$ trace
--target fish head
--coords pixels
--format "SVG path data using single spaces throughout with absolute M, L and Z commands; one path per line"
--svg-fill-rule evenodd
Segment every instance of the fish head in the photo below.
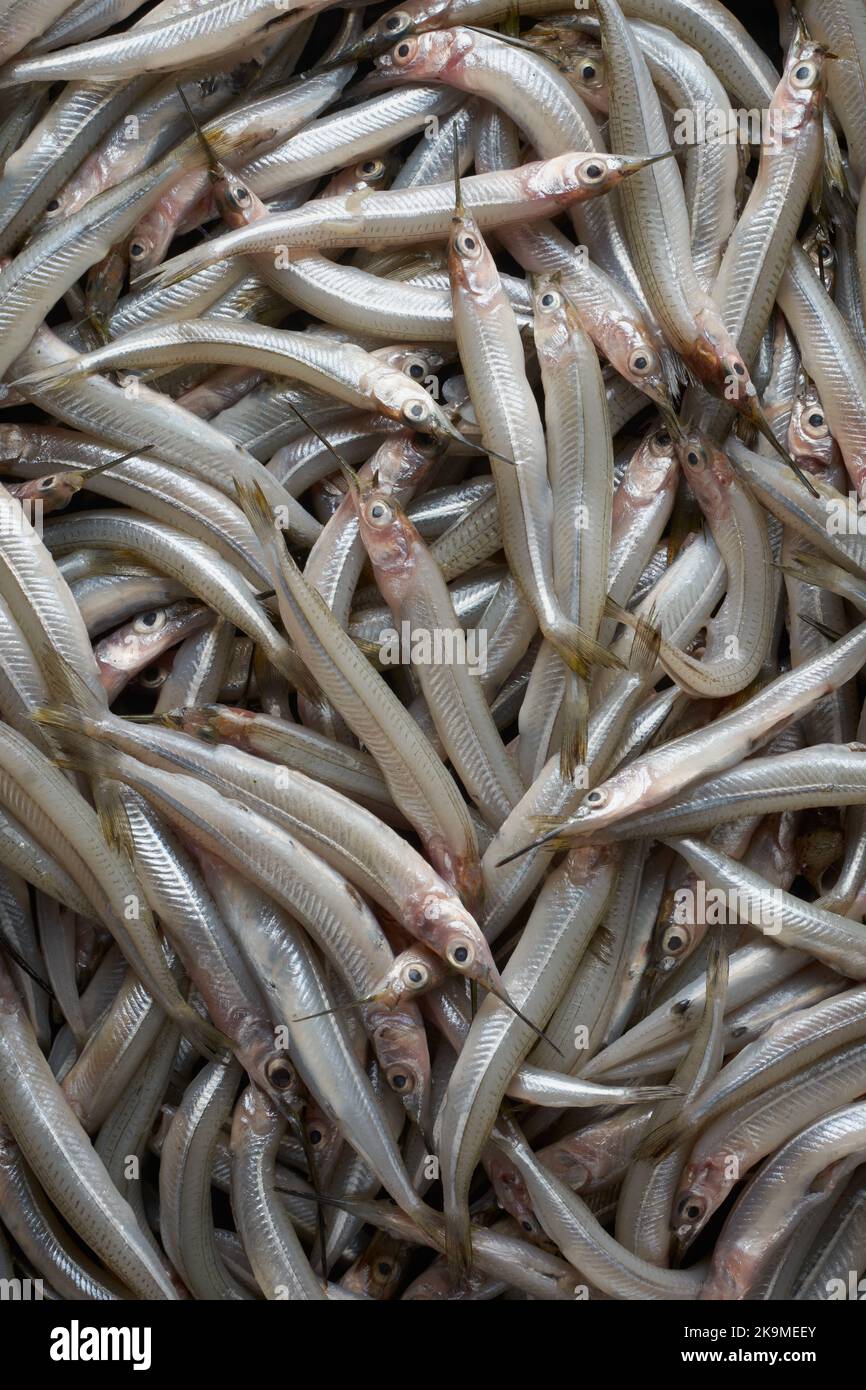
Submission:
M 739 1165 L 732 1156 L 720 1151 L 706 1160 L 688 1164 L 673 1203 L 671 1225 L 680 1252 L 684 1254 L 738 1179 L 727 1175 L 736 1172 L 739 1176 Z
M 319 1185 L 325 1185 L 333 1174 L 343 1146 L 343 1134 L 340 1125 L 328 1115 L 312 1100 L 308 1100 L 303 1123 L 303 1131 L 306 1145 L 316 1167 Z
M 341 1286 L 351 1292 L 380 1301 L 389 1300 L 396 1295 L 405 1269 L 407 1254 L 407 1245 L 385 1231 L 377 1231 L 364 1251 L 341 1279 Z
M 821 118 L 826 87 L 827 67 L 830 55 L 828 49 L 820 43 L 808 39 L 793 43 L 786 62 L 781 82 L 776 91 L 770 110 L 771 123 L 774 115 L 779 114 L 781 131 L 792 133 L 806 123 Z M 771 135 L 776 134 L 776 126 L 771 124 Z
M 368 59 L 382 54 L 399 39 L 405 35 L 413 34 L 422 20 L 422 13 L 426 14 L 424 7 L 416 0 L 408 0 L 407 4 L 391 10 L 381 16 L 364 33 L 358 43 L 350 52 L 351 58 Z M 444 4 L 440 4 L 440 8 L 444 8 Z
M 382 158 L 371 156 L 341 170 L 333 176 L 328 184 L 323 196 L 346 195 L 369 189 L 380 189 L 386 186 L 391 169 L 389 162 Z
M 547 1244 L 547 1238 L 534 1212 L 527 1185 L 521 1172 L 508 1155 L 492 1145 L 485 1155 L 484 1164 L 500 1206 L 517 1222 L 524 1237 L 534 1244 Z
M 211 170 L 211 183 L 214 199 L 219 213 L 229 230 L 237 230 L 253 223 L 268 215 L 267 210 L 262 202 L 243 180 L 220 164 Z
M 443 982 L 447 975 L 442 961 L 429 949 L 419 944 L 411 944 L 399 954 L 378 988 L 374 997 L 386 1008 L 395 1008 L 401 1001 L 414 999 Z
M 676 447 L 677 453 L 685 475 L 710 521 L 719 521 L 728 514 L 730 507 L 730 491 L 736 477 L 724 453 L 697 429 L 690 429 Z
M 430 1101 L 430 1060 L 425 1028 L 417 1005 L 408 1002 L 391 1009 L 378 1005 L 368 1006 L 365 1011 L 365 1021 L 382 1071 L 389 1088 L 399 1097 L 407 1112 L 423 1133 L 428 1126 Z
M 801 465 L 830 484 L 833 480 L 825 474 L 832 465 L 836 451 L 836 444 L 815 386 L 806 381 L 795 399 L 791 413 L 788 432 L 788 447 L 792 457 Z
M 9 491 L 21 501 L 40 503 L 44 512 L 51 512 L 65 508 L 74 495 L 84 485 L 84 473 L 70 472 L 50 474 L 18 484 L 10 486 Z
M 376 59 L 376 69 L 390 77 L 412 80 L 425 79 L 451 80 L 474 46 L 474 37 L 467 28 L 432 31 L 405 35 L 392 47 Z
M 433 887 L 408 904 L 409 917 L 406 924 L 413 937 L 422 942 L 454 972 L 483 984 L 490 980 L 498 983 L 499 977 L 489 946 L 475 920 L 458 899 L 443 883 L 440 887 Z
M 493 258 L 485 242 L 475 219 L 459 205 L 455 210 L 448 243 L 448 269 L 453 291 L 480 297 L 488 297 L 500 288 L 499 275 Z
M 581 43 L 576 44 L 572 51 L 567 52 L 565 77 L 592 109 L 607 115 L 609 107 L 607 69 L 601 46 L 590 43 L 583 34 Z
M 355 502 L 361 536 L 375 570 L 388 580 L 389 590 L 396 585 L 395 593 L 401 593 L 413 569 L 413 553 L 418 542 L 417 531 L 389 493 L 378 487 L 366 486 L 362 483 L 359 487 Z
M 555 277 L 538 276 L 533 278 L 533 332 L 535 343 L 540 359 L 553 367 L 567 350 L 571 333 L 571 324 L 569 316 L 569 305 L 566 295 L 559 286 Z
M 605 354 L 618 373 L 657 404 L 669 425 L 676 419 L 673 402 L 664 364 L 648 327 L 640 318 L 617 314 L 607 316 L 600 327 L 601 346 Z
M 265 1040 L 249 1059 L 256 1082 L 268 1096 L 281 1114 L 287 1115 L 296 1110 L 303 1097 L 303 1089 L 296 1070 L 288 1054 L 284 1051 L 275 1048 L 271 1037 Z
M 650 788 L 650 778 L 639 762 L 635 762 L 617 772 L 597 786 L 588 790 L 567 823 L 570 832 L 590 834 L 629 815 L 637 814 L 642 808 L 644 796 Z

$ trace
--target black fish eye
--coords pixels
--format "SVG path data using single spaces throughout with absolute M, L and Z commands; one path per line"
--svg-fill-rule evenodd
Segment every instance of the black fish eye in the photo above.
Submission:
M 466 961 L 469 953 L 465 946 L 459 946 L 454 950 L 453 955 L 454 960 L 459 963 L 462 963 Z
M 40 485 L 39 483 L 40 490 L 50 490 L 55 484 L 57 480 L 55 475 L 49 475 L 41 480 Z
M 137 258 L 145 254 L 145 248 L 140 242 L 133 242 L 130 246 L 129 251 L 130 257 Z
M 675 951 L 680 949 L 684 944 L 681 938 L 677 937 L 669 938 L 668 947 L 669 949 Z
M 416 362 L 411 364 L 408 368 L 407 374 L 412 378 L 416 380 L 421 380 L 424 375 L 424 366 L 421 364 Z
M 669 446 L 671 442 L 671 435 L 666 431 L 663 430 L 656 433 L 656 442 L 660 447 L 664 448 Z
M 549 292 L 543 295 L 541 301 L 542 306 L 546 308 L 555 305 L 555 296 Z
M 391 15 L 385 22 L 385 27 L 389 32 L 402 27 L 402 21 L 400 15 Z
M 413 983 L 420 983 L 423 979 L 423 973 L 416 968 L 411 968 L 408 973 L 409 980 Z
M 380 1261 L 377 1265 L 377 1271 L 381 1276 L 385 1277 L 389 1276 L 392 1270 L 392 1267 L 390 1263 L 386 1261 Z
M 824 423 L 824 417 L 819 413 L 813 413 L 808 418 L 808 423 L 814 427 L 818 427 Z
M 745 369 L 742 363 L 738 362 L 733 362 L 733 370 L 737 375 L 742 376 L 745 374 Z
M 647 360 L 645 356 L 640 356 L 634 359 L 634 365 L 637 370 L 643 370 L 647 365 Z
M 157 612 L 154 609 L 140 616 L 140 623 L 145 626 L 152 626 L 156 623 L 158 616 Z
M 594 179 L 602 176 L 603 172 L 603 168 L 596 164 L 587 165 L 586 173 L 587 177 Z
M 312 1145 L 316 1145 L 320 1143 L 322 1139 L 322 1133 L 317 1129 L 310 1129 L 308 1136 L 309 1140 Z
M 805 81 L 809 77 L 811 69 L 807 65 L 802 65 L 796 69 L 794 74 L 797 79 L 801 81 Z
M 581 76 L 586 80 L 592 79 L 596 74 L 596 69 L 594 65 L 590 63 L 585 63 L 581 70 Z
M 162 673 L 159 667 L 154 665 L 145 667 L 141 674 L 141 680 L 146 684 L 153 684 L 161 679 Z
M 385 507 L 381 504 L 375 504 L 371 509 L 371 516 L 378 519 L 385 515 Z
M 699 455 L 693 450 L 687 454 L 687 461 L 693 466 L 697 466 L 700 461 Z
M 267 1078 L 272 1086 L 277 1090 L 287 1090 L 294 1081 L 294 1072 L 287 1062 L 278 1059 L 270 1062 L 266 1070 Z
M 51 213 L 56 211 L 59 209 L 60 205 L 59 199 L 53 198 L 46 206 L 46 212 Z
M 404 58 L 408 56 L 410 52 L 410 46 L 406 43 L 402 43 L 396 48 L 396 53 L 398 57 Z
M 401 1074 L 396 1074 L 392 1077 L 391 1082 L 393 1088 L 399 1090 L 404 1089 L 407 1083 L 407 1079 L 405 1075 Z

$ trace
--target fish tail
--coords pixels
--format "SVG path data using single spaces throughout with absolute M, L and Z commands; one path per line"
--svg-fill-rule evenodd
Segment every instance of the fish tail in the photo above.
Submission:
M 239 505 L 243 511 L 260 540 L 264 543 L 274 540 L 275 522 L 274 515 L 263 489 L 257 481 L 250 482 L 235 478 L 235 489 Z
M 454 1206 L 447 1204 L 446 1209 L 445 1251 L 450 1273 L 456 1285 L 464 1283 L 470 1272 L 473 1262 L 473 1256 L 470 1221 L 468 1208 L 465 1202 Z
M 569 670 L 583 678 L 587 677 L 591 668 L 597 666 L 613 669 L 622 669 L 622 662 L 612 653 L 588 635 L 575 623 L 562 619 L 553 627 L 545 629 L 544 635 L 554 648 Z
M 560 775 L 564 781 L 572 781 L 576 766 L 585 766 L 587 760 L 589 701 L 586 682 L 574 673 L 570 672 L 565 696 L 562 741 L 560 749 Z
M 42 641 L 37 646 L 34 653 L 45 679 L 52 705 L 61 708 L 68 708 L 82 715 L 100 716 L 105 714 L 108 705 L 83 679 L 77 670 L 71 666 L 50 642 Z
M 654 670 L 658 660 L 661 646 L 661 635 L 657 626 L 655 610 L 651 610 L 647 616 L 639 618 L 634 630 L 634 637 L 629 657 L 629 668 L 633 671 L 649 674 Z
M 676 1116 L 651 1131 L 636 1152 L 635 1158 L 639 1161 L 645 1161 L 655 1166 L 671 1154 L 677 1146 L 682 1134 L 681 1123 L 681 1116 Z

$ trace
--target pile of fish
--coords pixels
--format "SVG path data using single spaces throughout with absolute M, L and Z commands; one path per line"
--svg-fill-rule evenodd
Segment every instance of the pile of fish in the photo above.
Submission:
M 861 0 L 783 0 L 765 15 L 780 44 L 772 57 L 718 0 L 475 0 L 411 0 L 386 12 L 309 0 L 0 0 L 0 1190 L 0 1278 L 62 1300 L 855 1299 L 866 1256 L 866 720 L 859 683 L 866 648 L 866 183 L 866 11 Z

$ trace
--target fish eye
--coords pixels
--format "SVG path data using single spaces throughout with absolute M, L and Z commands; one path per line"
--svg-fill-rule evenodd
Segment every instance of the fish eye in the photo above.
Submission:
M 138 633 L 144 633 L 157 632 L 165 625 L 166 615 L 164 610 L 151 610 L 137 617 L 133 624 L 134 631 Z
M 431 451 L 437 448 L 437 442 L 434 436 L 426 433 L 421 432 L 415 435 L 414 443 L 417 450 L 423 451 Z
M 311 1145 L 315 1146 L 321 1143 L 323 1137 L 321 1131 L 315 1127 L 308 1130 L 308 1138 Z
M 669 954 L 676 954 L 683 950 L 688 944 L 688 939 L 681 929 L 676 929 L 669 933 L 666 933 L 662 940 L 662 947 L 665 952 Z
M 390 1069 L 386 1074 L 388 1082 L 392 1090 L 401 1094 L 409 1094 L 415 1087 L 415 1080 L 407 1068 L 398 1066 Z
M 39 490 L 46 491 L 51 490 L 56 485 L 57 481 L 56 475 L 49 475 L 40 480 L 39 485 Z
M 228 201 L 233 207 L 243 208 L 249 205 L 251 201 L 251 196 L 249 191 L 243 185 L 237 185 L 228 191 Z
M 370 159 L 357 166 L 356 172 L 366 178 L 379 177 L 384 172 L 385 166 L 383 161 L 374 159 Z
M 606 799 L 605 794 L 602 790 L 597 788 L 592 790 L 587 793 L 583 800 L 583 804 L 592 807 L 597 807 L 602 805 Z
M 666 429 L 661 429 L 656 432 L 653 438 L 653 442 L 660 450 L 667 450 L 670 446 L 672 441 L 670 433 Z
M 468 944 L 462 943 L 450 946 L 446 952 L 449 963 L 459 969 L 471 964 L 474 958 L 474 952 Z
M 559 308 L 562 302 L 561 295 L 555 291 L 545 291 L 540 297 L 538 302 L 541 308 L 545 310 L 554 310 Z
M 746 370 L 744 364 L 737 360 L 733 360 L 732 367 L 735 374 L 741 377 L 745 375 Z
M 405 373 L 414 380 L 418 381 L 423 380 L 425 373 L 425 367 L 423 363 L 417 361 L 413 361 L 406 366 Z
M 368 520 L 378 526 L 383 526 L 389 524 L 395 516 L 392 509 L 385 501 L 377 500 L 370 505 L 367 512 Z
M 629 368 L 632 373 L 638 375 L 645 375 L 655 369 L 655 355 L 645 348 L 639 348 L 630 355 L 628 363 Z
M 690 1222 L 696 1222 L 702 1219 L 706 1210 L 706 1202 L 701 1198 L 693 1196 L 687 1196 L 682 1199 L 677 1207 L 677 1213 L 681 1218 Z
M 605 172 L 605 166 L 595 160 L 589 160 L 579 167 L 578 174 L 585 182 L 592 183 L 598 183 L 604 178 Z
M 425 968 L 416 965 L 408 968 L 406 972 L 406 981 L 417 989 L 424 985 L 429 977 L 429 974 Z
M 597 70 L 596 65 L 588 61 L 582 64 L 579 71 L 581 79 L 587 82 L 594 80 L 597 76 Z
M 702 449 L 694 448 L 690 448 L 686 455 L 687 462 L 693 467 L 699 467 L 704 461 L 704 453 Z
M 166 676 L 160 667 L 155 665 L 150 665 L 143 669 L 140 676 L 140 683 L 146 687 L 151 688 L 156 687 L 164 683 Z
M 407 63 L 414 57 L 418 47 L 417 41 L 414 39 L 401 41 L 393 50 L 392 55 L 396 63 Z
M 148 248 L 142 241 L 135 241 L 130 244 L 129 251 L 129 256 L 131 260 L 141 260 L 147 253 Z
M 269 1060 L 265 1068 L 265 1076 L 270 1085 L 277 1091 L 286 1091 L 294 1084 L 295 1078 L 294 1067 L 283 1057 L 274 1057 Z
M 821 410 L 812 410 L 808 415 L 803 422 L 803 430 L 814 439 L 826 439 L 828 434 L 830 434 L 830 430 Z
M 384 19 L 383 27 L 388 34 L 396 34 L 408 26 L 411 22 L 410 16 L 405 12 L 397 12 Z
M 392 1265 L 387 1261 L 382 1260 L 378 1262 L 376 1268 L 379 1275 L 384 1278 L 389 1277 L 392 1272 Z
M 52 198 L 46 206 L 45 213 L 52 214 L 58 211 L 60 207 L 60 200 L 57 198 Z
M 832 258 L 833 254 L 832 248 L 828 244 L 823 244 L 820 248 L 820 256 L 823 261 L 828 261 Z
M 474 257 L 478 255 L 480 251 L 480 243 L 478 238 L 472 233 L 468 231 L 462 231 L 457 237 L 455 241 L 455 246 L 460 255 L 467 257 Z
M 420 400 L 415 400 L 407 403 L 403 408 L 402 414 L 407 421 L 412 424 L 417 424 L 429 418 L 429 413 L 427 408 Z
M 819 75 L 819 70 L 817 64 L 810 62 L 805 62 L 798 65 L 791 75 L 791 83 L 796 87 L 808 87 L 814 85 Z

